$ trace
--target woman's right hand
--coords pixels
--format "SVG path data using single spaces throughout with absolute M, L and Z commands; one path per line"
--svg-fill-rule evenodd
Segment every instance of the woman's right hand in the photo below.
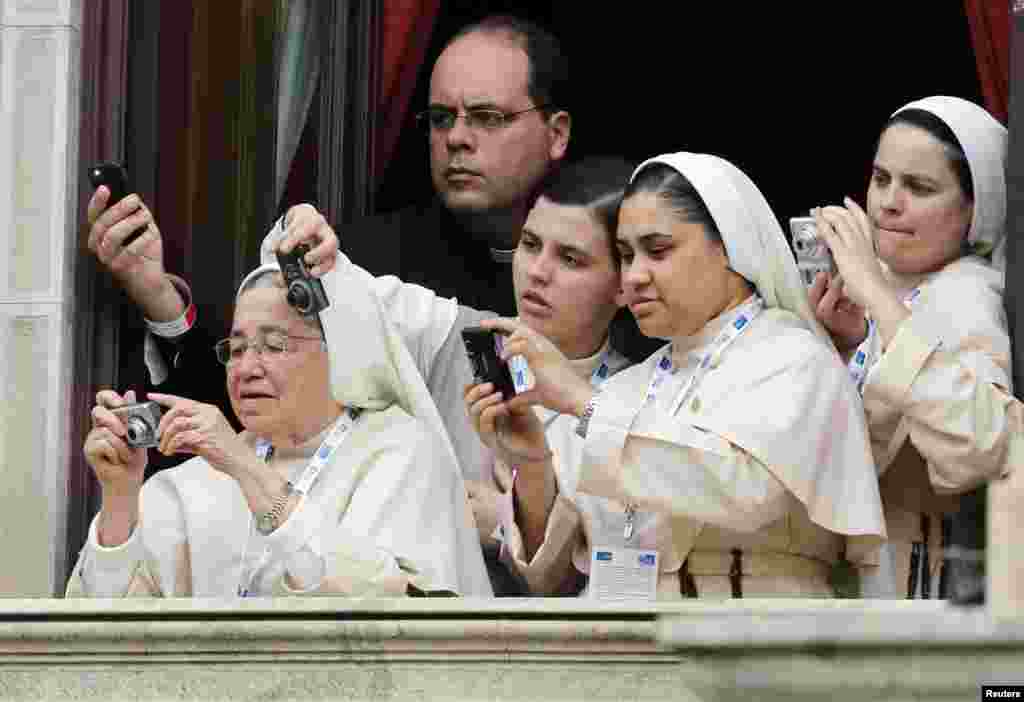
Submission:
M 168 277 L 164 268 L 162 236 L 153 216 L 138 194 L 131 194 L 107 208 L 110 191 L 106 186 L 99 186 L 88 203 L 87 218 L 89 226 L 88 247 L 96 256 L 98 261 L 109 270 L 146 317 L 153 321 L 164 322 L 174 320 L 185 312 L 185 302 Z M 122 243 L 138 229 L 143 229 L 143 233 L 126 247 Z
M 525 406 L 515 409 L 509 407 L 500 392 L 496 392 L 492 383 L 469 385 L 465 390 L 464 398 L 471 423 L 483 443 L 490 448 L 499 459 L 511 466 L 547 460 L 551 455 L 542 423 L 532 408 Z
M 867 335 L 868 327 L 864 308 L 850 300 L 844 293 L 844 286 L 841 274 L 822 273 L 818 273 L 808 292 L 809 300 L 816 317 L 829 332 L 837 348 L 841 353 L 849 351 L 863 342 Z
M 144 479 L 144 473 L 147 463 L 147 454 L 145 449 L 130 448 L 125 441 L 126 429 L 123 423 L 111 410 L 122 405 L 135 402 L 134 391 L 128 391 L 123 397 L 112 390 L 103 390 L 96 394 L 96 405 L 91 412 L 93 427 L 85 439 L 84 450 L 85 457 L 102 487 L 104 496 L 120 496 L 125 497 L 137 495 Z

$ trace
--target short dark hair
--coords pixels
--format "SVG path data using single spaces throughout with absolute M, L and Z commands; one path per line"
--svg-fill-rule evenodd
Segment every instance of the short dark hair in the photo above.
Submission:
M 615 240 L 619 209 L 625 194 L 625 190 L 635 165 L 626 159 L 614 156 L 596 156 L 588 156 L 560 167 L 546 181 L 540 195 L 556 204 L 582 206 L 591 211 L 608 234 L 608 242 L 615 264 L 619 265 L 619 253 Z
M 691 182 L 678 171 L 665 163 L 655 162 L 644 167 L 626 188 L 625 199 L 639 193 L 651 193 L 663 199 L 679 216 L 682 221 L 702 224 L 709 240 L 713 243 L 723 244 L 721 233 L 708 208 Z
M 529 64 L 527 92 L 535 106 L 545 106 L 542 112 L 549 115 L 560 110 L 568 110 L 569 72 L 568 60 L 557 38 L 550 32 L 532 21 L 511 15 L 488 16 L 461 29 L 447 42 L 446 47 L 463 37 L 477 33 L 500 35 L 519 46 L 526 53 Z
M 630 177 L 635 169 L 635 164 L 621 157 L 595 155 L 585 157 L 562 166 L 550 176 L 541 192 L 541 196 L 556 204 L 583 206 L 592 212 L 600 225 L 605 228 L 612 259 L 617 268 L 622 264 L 616 240 L 619 211 L 625 196 Z M 660 340 L 645 337 L 640 330 L 634 317 L 626 307 L 618 309 L 609 326 L 610 346 L 634 362 L 641 362 L 663 344 Z
M 970 201 L 974 202 L 974 195 L 972 177 L 969 163 L 963 148 L 953 131 L 942 119 L 927 110 L 916 108 L 910 108 L 899 112 L 890 118 L 883 127 L 879 137 L 879 144 L 882 136 L 893 124 L 904 124 L 921 129 L 943 144 L 948 161 L 957 179 L 963 193 Z M 876 154 L 878 149 L 878 143 L 876 143 Z

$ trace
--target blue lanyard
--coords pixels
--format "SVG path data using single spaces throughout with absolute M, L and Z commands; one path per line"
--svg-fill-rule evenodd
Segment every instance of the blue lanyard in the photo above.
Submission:
M 848 362 L 848 371 L 858 392 L 863 394 L 863 388 L 868 372 L 875 362 L 873 350 L 873 339 L 878 330 L 875 320 L 868 319 L 868 332 L 864 341 L 860 343 Z M 911 310 L 921 292 L 920 287 L 916 287 L 905 296 L 903 302 Z
M 306 495 L 315 483 L 322 471 L 336 451 L 350 434 L 362 412 L 361 408 L 347 408 L 325 438 L 309 463 L 293 486 L 293 490 L 301 495 Z M 257 564 L 246 573 L 246 565 L 249 536 L 252 530 L 252 517 L 251 515 L 241 558 L 241 570 L 237 592 L 240 597 L 247 597 L 254 577 L 267 564 L 268 554 L 265 552 Z M 256 452 L 258 457 L 265 462 L 269 462 L 273 455 L 274 449 L 270 442 L 260 438 L 256 444 Z
M 754 319 L 763 311 L 764 303 L 760 296 L 755 295 L 753 299 L 741 307 L 738 315 L 717 335 L 710 348 L 701 358 L 697 367 L 679 391 L 670 408 L 670 414 L 675 415 L 712 366 L 712 362 L 720 357 L 727 347 L 731 344 L 749 328 Z M 661 356 L 653 371 L 647 390 L 646 402 L 653 401 L 657 396 L 665 380 L 676 370 L 671 358 L 672 346 L 670 345 Z

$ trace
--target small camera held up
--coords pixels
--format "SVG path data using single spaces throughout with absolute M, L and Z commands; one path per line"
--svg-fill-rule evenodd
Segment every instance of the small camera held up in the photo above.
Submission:
M 501 336 L 497 332 L 479 327 L 466 327 L 460 332 L 476 383 L 493 383 L 496 391 L 502 392 L 505 400 L 510 399 L 516 394 L 514 381 L 508 365 L 500 357 Z
M 278 263 L 281 269 L 287 291 L 287 302 L 304 316 L 314 315 L 327 308 L 329 304 L 321 281 L 310 275 L 302 258 L 310 250 L 306 245 L 298 244 L 289 255 L 277 252 Z
M 835 273 L 836 269 L 832 253 L 823 239 L 818 235 L 814 217 L 795 217 L 790 219 L 790 227 L 797 266 L 802 280 L 808 288 L 812 285 L 818 272 Z
M 159 438 L 157 430 L 162 414 L 162 407 L 152 400 L 144 402 L 125 405 L 112 409 L 113 413 L 118 416 L 125 426 L 127 433 L 125 441 L 130 448 L 147 448 L 156 447 L 159 443 Z

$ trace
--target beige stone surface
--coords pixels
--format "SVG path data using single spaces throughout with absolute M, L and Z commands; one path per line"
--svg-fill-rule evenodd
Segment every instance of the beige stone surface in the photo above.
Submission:
M 0 700 L 84 699 L 321 700 L 815 700 L 974 700 L 983 681 L 1024 682 L 1024 626 L 990 618 L 984 609 L 960 610 L 941 602 L 757 601 L 670 603 L 651 606 L 593 606 L 575 600 L 361 600 L 296 598 L 273 600 L 81 601 L 0 601 Z

